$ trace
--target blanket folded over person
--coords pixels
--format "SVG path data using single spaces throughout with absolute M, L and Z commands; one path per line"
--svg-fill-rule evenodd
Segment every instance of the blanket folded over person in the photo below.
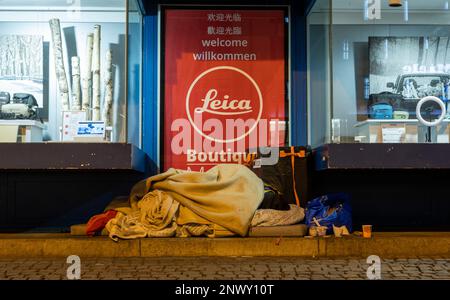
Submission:
M 192 236 L 204 235 L 211 237 L 228 236 L 237 234 L 243 236 L 247 234 L 250 223 L 254 214 L 264 197 L 264 184 L 251 170 L 244 166 L 232 164 L 222 164 L 215 167 L 206 172 L 190 172 L 182 170 L 170 169 L 164 173 L 153 176 L 136 184 L 131 191 L 129 198 L 129 207 L 116 208 L 118 215 L 107 223 L 106 227 L 111 238 L 115 240 L 119 238 L 127 239 L 143 237 Z

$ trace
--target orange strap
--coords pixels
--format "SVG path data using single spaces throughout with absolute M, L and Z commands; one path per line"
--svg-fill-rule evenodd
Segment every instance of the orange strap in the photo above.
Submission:
M 300 206 L 300 200 L 298 194 L 297 195 L 295 176 L 295 157 L 299 157 L 302 158 L 306 157 L 306 153 L 304 149 L 300 151 L 301 152 L 295 153 L 295 149 L 294 147 L 290 147 L 291 152 L 289 153 L 284 152 L 286 151 L 281 151 L 280 154 L 280 158 L 291 157 L 292 172 L 293 188 L 297 206 L 301 207 Z
M 248 167 L 252 167 L 253 164 L 255 159 L 256 159 L 257 155 L 257 153 L 248 153 L 247 155 L 242 162 L 242 164 Z

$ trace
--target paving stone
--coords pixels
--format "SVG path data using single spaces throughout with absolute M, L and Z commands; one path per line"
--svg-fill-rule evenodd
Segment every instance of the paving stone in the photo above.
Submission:
M 151 280 L 171 280 L 175 279 L 194 280 L 266 280 L 290 279 L 301 280 L 317 279 L 350 280 L 363 280 L 367 279 L 366 271 L 368 266 L 364 259 L 319 259 L 258 257 L 214 258 L 120 258 L 82 259 L 82 280 L 89 280 L 101 279 L 106 280 L 130 279 Z M 412 259 L 383 260 L 382 269 L 382 278 L 388 280 L 415 279 L 450 279 L 450 258 L 415 258 Z M 23 280 L 23 279 L 36 280 L 46 279 L 51 280 L 66 280 L 66 271 L 68 266 L 61 258 L 44 260 L 40 259 L 1 259 L 0 266 L 0 279 Z

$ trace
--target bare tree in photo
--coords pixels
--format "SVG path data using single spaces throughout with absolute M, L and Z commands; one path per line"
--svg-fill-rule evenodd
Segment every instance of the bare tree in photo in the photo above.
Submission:
M 103 108 L 102 119 L 108 127 L 109 126 L 111 125 L 111 111 L 113 99 L 113 90 L 112 67 L 112 51 L 108 50 L 106 54 L 106 62 L 105 81 L 104 104 Z
M 71 61 L 72 63 L 72 98 L 73 102 L 72 104 L 73 110 L 78 111 L 82 110 L 81 109 L 81 96 L 80 75 L 80 61 L 79 57 L 72 57 Z
M 92 119 L 95 121 L 100 121 L 101 116 L 100 113 L 100 107 L 101 93 L 100 86 L 101 80 L 100 76 L 101 76 L 100 72 L 101 64 L 100 54 L 101 46 L 100 48 L 101 40 L 101 25 L 95 25 L 94 28 L 93 54 L 92 69 L 93 67 L 93 110 Z
M 49 21 L 52 34 L 53 51 L 55 63 L 55 67 L 58 83 L 61 100 L 63 112 L 70 110 L 69 93 L 69 88 L 65 69 L 64 62 L 63 52 L 60 23 L 59 19 L 53 19 Z
M 40 107 L 43 107 L 43 37 L 34 35 L 0 35 L 0 90 L 9 92 L 10 94 L 19 93 L 26 93 L 33 94 L 37 100 Z
M 87 35 L 87 44 L 85 62 L 84 73 L 83 77 L 82 100 L 82 110 L 87 112 L 90 116 L 91 99 L 92 81 L 92 64 L 93 42 L 93 33 Z

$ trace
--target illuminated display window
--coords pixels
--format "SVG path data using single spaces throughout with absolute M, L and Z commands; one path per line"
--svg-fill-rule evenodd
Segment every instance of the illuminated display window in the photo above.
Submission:
M 450 15 L 448 1 L 434 0 L 427 1 L 415 0 L 403 0 L 401 7 L 390 7 L 388 1 L 334 0 L 317 0 L 308 17 L 308 85 L 309 129 L 310 143 L 314 146 L 326 143 L 449 143 L 450 131 L 450 114 L 448 110 L 450 73 Z M 419 102 L 425 98 L 423 105 Z
M 132 115 L 133 119 L 139 120 L 140 110 L 128 111 L 129 104 L 140 101 L 140 68 L 142 16 L 138 8 L 137 0 L 117 0 L 69 1 L 63 0 L 33 1 L 29 0 L 19 1 L 4 0 L 0 5 L 0 143 L 25 142 L 127 142 L 129 136 L 140 135 L 139 127 L 128 123 L 128 114 Z M 138 66 L 132 73 L 128 72 L 127 66 L 133 67 Z

